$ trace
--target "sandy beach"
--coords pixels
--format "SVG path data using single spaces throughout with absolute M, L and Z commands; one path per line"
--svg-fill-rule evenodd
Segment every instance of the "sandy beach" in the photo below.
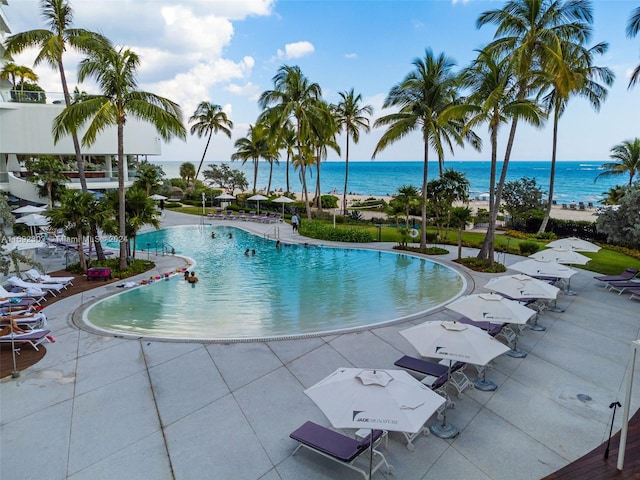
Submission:
M 565 220 L 594 222 L 596 217 L 594 208 L 588 208 L 584 210 L 564 208 L 560 205 L 552 205 L 551 217 L 556 219 Z M 348 208 L 352 206 L 355 202 L 363 201 L 370 198 L 384 199 L 388 204 L 394 197 L 387 196 L 348 195 L 348 193 L 347 198 Z M 472 200 L 467 204 L 474 214 L 480 209 L 488 210 L 490 202 L 482 200 Z M 376 210 L 369 212 L 361 210 L 364 218 L 380 217 L 382 213 Z M 338 205 L 340 208 L 342 204 L 343 195 L 339 194 L 331 194 L 339 198 Z M 296 193 L 296 199 L 300 200 L 303 199 L 302 193 Z M 309 199 L 311 200 L 313 195 L 309 193 Z M 464 205 L 460 202 L 459 206 Z

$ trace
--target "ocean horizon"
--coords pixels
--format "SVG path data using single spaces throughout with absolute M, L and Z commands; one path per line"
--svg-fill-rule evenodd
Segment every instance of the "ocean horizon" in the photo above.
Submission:
M 348 193 L 369 196 L 390 196 L 397 193 L 398 189 L 406 184 L 421 188 L 423 169 L 423 161 L 349 161 L 349 172 Z M 601 178 L 596 182 L 593 181 L 602 170 L 602 164 L 609 161 L 557 161 L 554 188 L 554 199 L 559 203 L 581 202 L 598 204 L 604 197 L 604 193 L 618 185 L 626 185 L 629 176 L 624 175 Z M 479 197 L 487 194 L 489 187 L 490 161 L 463 161 L 449 160 L 443 165 L 465 174 L 471 185 L 470 191 L 471 197 Z M 538 186 L 547 194 L 549 186 L 550 161 L 512 161 L 508 165 L 507 181 L 515 181 L 525 177 L 535 179 Z M 321 189 L 323 193 L 343 192 L 344 186 L 345 161 L 325 161 L 320 165 Z M 273 166 L 271 191 L 286 190 L 286 161 Z M 227 163 L 234 169 L 243 171 L 251 189 L 253 184 L 253 165 L 250 161 L 243 165 L 239 162 L 213 162 L 205 161 L 199 179 L 203 179 L 202 172 L 211 164 Z M 151 163 L 162 167 L 166 178 L 178 178 L 181 161 L 160 161 L 150 160 Z M 256 189 L 265 190 L 268 184 L 269 172 L 269 164 L 260 161 Z M 290 190 L 294 192 L 302 192 L 302 184 L 298 172 L 290 166 L 289 170 Z M 315 167 L 307 170 L 307 186 L 310 193 L 315 192 L 316 172 Z M 438 161 L 429 161 L 429 180 L 435 179 L 438 174 Z M 498 179 L 502 168 L 502 162 L 498 162 Z M 197 168 L 198 162 L 191 162 Z

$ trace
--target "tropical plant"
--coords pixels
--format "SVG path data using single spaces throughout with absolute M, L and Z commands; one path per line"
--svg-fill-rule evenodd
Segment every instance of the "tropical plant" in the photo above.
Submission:
M 252 160 L 254 173 L 253 184 L 253 193 L 256 192 L 259 162 L 260 158 L 269 159 L 275 154 L 269 143 L 269 131 L 263 123 L 250 126 L 246 137 L 239 138 L 234 145 L 236 152 L 232 154 L 231 161 L 240 160 L 243 165 L 249 160 Z
M 362 98 L 361 94 L 356 95 L 353 88 L 348 91 L 339 92 L 341 100 L 335 107 L 335 117 L 338 129 L 344 129 L 345 135 L 345 177 L 342 204 L 343 215 L 347 215 L 347 201 L 348 183 L 349 167 L 350 139 L 353 139 L 354 144 L 359 143 L 360 131 L 370 132 L 370 128 L 368 116 L 373 115 L 373 107 L 370 105 L 361 106 Z
M 618 161 L 606 163 L 602 164 L 602 171 L 594 178 L 594 184 L 600 178 L 604 177 L 617 176 L 627 174 L 629 178 L 628 186 L 632 186 L 635 175 L 640 171 L 640 138 L 637 137 L 630 140 L 626 140 L 621 143 L 614 146 L 610 151 L 610 158 Z
M 419 189 L 411 185 L 402 185 L 398 190 L 398 194 L 390 201 L 390 205 L 393 209 L 397 208 L 402 209 L 406 219 L 406 225 L 409 225 L 411 209 L 412 210 L 421 206 L 421 198 Z
M 640 204 L 640 188 L 633 188 L 628 190 L 620 200 L 618 209 L 607 209 L 598 215 L 596 222 L 596 228 L 598 232 L 607 235 L 607 242 L 637 249 L 640 245 L 640 212 L 638 208 Z
M 9 238 L 7 234 L 15 222 L 15 217 L 11 212 L 11 208 L 8 203 L 7 195 L 0 192 L 0 221 L 4 227 L 0 229 L 0 271 L 4 276 L 8 275 L 10 271 L 19 274 L 21 270 L 21 264 L 27 264 L 34 265 L 42 271 L 44 271 L 43 266 L 38 262 L 34 262 L 34 260 L 19 252 L 16 248 L 10 249 L 6 247 L 9 242 Z
M 485 48 L 497 53 L 496 59 L 506 54 L 510 59 L 516 84 L 512 95 L 516 102 L 524 102 L 539 86 L 535 74 L 553 65 L 553 57 L 561 58 L 557 52 L 561 42 L 572 42 L 580 46 L 587 41 L 591 32 L 592 14 L 590 2 L 586 0 L 572 0 L 567 2 L 538 0 L 508 0 L 501 9 L 484 11 L 477 20 L 478 28 L 490 24 L 496 25 L 495 40 Z M 520 119 L 533 119 L 513 114 L 505 152 L 500 179 L 490 199 L 490 217 L 489 228 L 478 257 L 492 263 L 495 228 L 502 192 L 505 181 L 518 123 Z
M 478 259 L 486 260 L 490 266 L 494 264 L 494 241 L 497 217 L 504 180 L 501 176 L 500 186 L 496 189 L 498 142 L 498 133 L 501 126 L 510 119 L 522 118 L 534 125 L 539 125 L 543 119 L 543 114 L 536 104 L 525 99 L 516 99 L 514 87 L 516 79 L 514 75 L 513 64 L 509 57 L 503 57 L 495 50 L 484 49 L 478 52 L 478 56 L 469 68 L 464 70 L 462 74 L 462 84 L 471 89 L 466 105 L 457 108 L 466 112 L 471 112 L 466 128 L 472 128 L 484 123 L 488 126 L 491 148 L 491 160 L 489 180 L 489 224 L 483 244 L 478 254 Z M 502 176 L 506 175 L 506 171 L 503 166 Z
M 227 137 L 231 138 L 231 132 L 233 128 L 233 122 L 228 118 L 227 113 L 223 111 L 221 106 L 209 102 L 203 101 L 198 106 L 196 110 L 189 120 L 192 125 L 190 129 L 190 135 L 197 134 L 200 139 L 204 135 L 208 136 L 203 154 L 195 174 L 195 179 L 197 179 L 201 169 L 208 149 L 214 133 L 224 133 Z
M 162 180 L 165 174 L 161 166 L 152 164 L 146 160 L 139 163 L 136 172 L 136 179 L 133 186 L 144 190 L 148 197 L 153 190 L 162 184 Z
M 35 160 L 29 160 L 24 163 L 30 174 L 27 181 L 41 185 L 45 188 L 49 208 L 53 208 L 54 195 L 54 191 L 60 191 L 59 187 L 66 182 L 68 182 L 68 178 L 63 173 L 67 167 L 56 157 L 49 155 L 37 157 Z
M 145 191 L 137 188 L 131 188 L 126 193 L 126 218 L 127 237 L 133 239 L 133 251 L 131 256 L 135 258 L 137 235 L 140 229 L 146 225 L 150 225 L 156 229 L 160 228 L 160 223 L 158 219 L 158 211 L 154 201 L 149 197 Z
M 471 209 L 467 207 L 455 207 L 451 209 L 449 220 L 449 225 L 457 229 L 458 234 L 457 253 L 457 260 L 462 260 L 462 248 L 463 232 L 468 224 L 472 221 L 473 217 Z
M 80 125 L 89 124 L 81 142 L 87 146 L 94 144 L 98 135 L 109 126 L 117 126 L 118 174 L 119 208 L 118 217 L 120 233 L 125 231 L 125 193 L 124 182 L 125 166 L 124 143 L 125 124 L 128 116 L 152 123 L 162 139 L 167 141 L 176 136 L 182 139 L 186 139 L 186 130 L 182 123 L 180 106 L 170 100 L 152 93 L 137 90 L 136 73 L 140 63 L 138 55 L 128 49 L 123 48 L 115 49 L 110 46 L 104 46 L 90 53 L 88 57 L 81 61 L 78 71 L 78 81 L 82 82 L 90 77 L 95 79 L 102 93 L 101 95 L 91 95 L 84 101 L 70 105 L 54 120 L 53 135 L 56 142 L 64 135 L 75 132 Z M 120 268 L 125 269 L 127 265 L 127 238 L 120 238 Z
M 328 157 L 328 148 L 332 149 L 340 156 L 340 148 L 336 141 L 336 136 L 338 132 L 338 127 L 331 106 L 323 100 L 319 100 L 316 109 L 316 114 L 311 125 L 309 141 L 314 151 L 316 173 L 315 206 L 320 212 L 322 209 L 322 204 L 321 199 L 322 195 L 321 182 L 321 163 Z
M 231 169 L 228 164 L 223 163 L 219 165 L 215 164 L 209 165 L 208 170 L 204 170 L 203 173 L 204 178 L 213 186 L 218 186 L 233 194 L 236 189 L 244 191 L 249 187 L 244 172 L 235 169 Z
M 535 178 L 522 177 L 521 179 L 505 183 L 504 187 L 503 196 L 504 209 L 508 212 L 511 217 L 515 219 L 520 217 L 533 210 L 540 210 L 542 207 L 542 197 L 544 193 L 537 184 Z
M 594 55 L 604 54 L 608 48 L 608 44 L 600 43 L 589 49 L 564 41 L 560 46 L 562 58 L 559 65 L 551 65 L 542 73 L 543 81 L 551 87 L 551 91 L 544 96 L 543 101 L 547 108 L 547 112 L 553 115 L 553 130 L 552 153 L 550 173 L 550 184 L 545 215 L 539 229 L 539 233 L 543 233 L 546 229 L 550 217 L 553 200 L 558 137 L 558 127 L 559 119 L 566 109 L 569 98 L 574 94 L 586 98 L 590 103 L 594 110 L 599 111 L 602 101 L 606 100 L 607 90 L 604 85 L 608 86 L 612 84 L 615 76 L 611 70 L 605 67 L 597 67 L 592 64 Z M 554 57 L 556 64 L 559 60 Z M 602 81 L 603 85 L 597 82 Z
M 311 213 L 309 207 L 308 189 L 306 183 L 306 171 L 309 154 L 308 146 L 304 146 L 310 135 L 310 129 L 317 114 L 318 104 L 322 94 L 320 86 L 316 83 L 311 83 L 302 72 L 299 66 L 282 65 L 273 79 L 275 89 L 262 92 L 259 101 L 259 105 L 263 110 L 262 116 L 270 118 L 269 124 L 274 128 L 281 129 L 291 125 L 295 132 L 295 140 L 297 152 L 297 165 L 299 166 L 303 189 L 303 195 L 308 218 L 311 219 Z
M 15 64 L 16 63 L 6 63 L 0 73 L 0 79 L 7 79 L 11 81 L 13 86 L 12 94 L 16 94 L 17 86 L 20 85 L 20 92 L 19 99 L 20 101 L 24 100 L 24 93 L 25 81 L 28 80 L 35 82 L 39 79 L 38 75 L 29 67 Z
M 460 102 L 458 91 L 458 78 L 453 72 L 454 62 L 443 53 L 436 56 L 431 50 L 427 48 L 424 58 L 412 61 L 415 69 L 406 76 L 404 80 L 391 89 L 383 104 L 383 108 L 398 107 L 400 111 L 381 117 L 375 121 L 374 127 L 386 126 L 387 129 L 377 144 L 372 158 L 388 146 L 403 138 L 413 130 L 420 130 L 422 135 L 424 163 L 422 185 L 422 211 L 420 248 L 426 248 L 427 200 L 429 146 L 436 152 L 441 170 L 444 159 L 444 151 L 446 147 L 453 153 L 453 145 L 462 145 L 465 138 L 475 147 L 479 147 L 480 141 L 471 130 L 466 130 L 466 138 L 463 134 L 463 122 L 458 118 L 444 115 L 447 109 Z
M 632 38 L 636 36 L 640 30 L 640 7 L 636 7 L 631 13 L 627 23 L 626 31 L 627 37 Z M 640 78 L 640 64 L 633 71 L 629 81 L 628 88 L 630 88 L 635 85 Z
M 33 65 L 35 66 L 45 63 L 59 72 L 65 104 L 68 108 L 72 104 L 63 63 L 63 54 L 69 47 L 85 54 L 96 48 L 102 48 L 110 43 L 104 36 L 84 29 L 72 28 L 73 18 L 73 11 L 67 0 L 40 0 L 41 14 L 50 29 L 38 29 L 15 34 L 7 38 L 5 46 L 8 55 L 18 54 L 29 48 L 40 48 Z M 80 183 L 83 191 L 87 192 L 84 164 L 79 141 L 76 132 L 70 131 L 73 142 Z
M 624 186 L 616 186 L 611 188 L 606 192 L 602 192 L 603 198 L 601 201 L 602 204 L 607 205 L 617 205 L 620 203 L 620 199 L 624 196 L 627 191 L 628 187 Z
M 193 163 L 189 162 L 183 162 L 179 168 L 179 172 L 180 178 L 184 180 L 187 188 L 193 187 L 195 181 L 196 169 Z

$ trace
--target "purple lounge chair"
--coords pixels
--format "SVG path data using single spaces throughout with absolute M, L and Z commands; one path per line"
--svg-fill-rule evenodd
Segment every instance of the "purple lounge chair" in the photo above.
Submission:
M 50 330 L 34 330 L 21 334 L 11 334 L 0 337 L 0 343 L 13 343 L 18 346 L 25 343 L 31 345 L 38 352 L 38 345 L 39 345 L 46 341 L 51 343 L 50 336 Z
M 605 283 L 617 281 L 628 281 L 636 277 L 640 271 L 634 268 L 626 268 L 622 274 L 618 275 L 606 276 L 594 276 L 595 280 Z
M 368 471 L 354 464 L 359 456 L 370 449 L 370 435 L 359 441 L 343 434 L 327 428 L 310 421 L 308 421 L 289 435 L 290 437 L 300 443 L 292 455 L 296 454 L 301 447 L 309 449 L 358 472 L 366 479 L 370 479 Z M 389 474 L 392 469 L 383 454 L 374 448 L 373 455 L 381 457 L 379 461 L 374 460 L 371 475 L 385 465 Z M 373 441 L 374 443 L 381 438 L 383 432 L 379 430 L 374 430 Z
M 640 281 L 615 281 L 611 282 L 607 282 L 605 288 L 611 291 L 616 291 L 620 295 L 626 291 L 636 289 L 640 289 Z
M 635 299 L 640 299 L 640 288 L 638 289 L 632 289 L 627 292 L 631 294 L 629 298 L 630 300 Z

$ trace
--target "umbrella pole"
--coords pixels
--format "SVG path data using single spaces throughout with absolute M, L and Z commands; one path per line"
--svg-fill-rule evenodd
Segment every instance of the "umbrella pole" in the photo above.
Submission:
M 506 351 L 506 355 L 511 357 L 514 358 L 525 358 L 527 355 L 527 353 L 517 348 L 518 334 L 516 330 L 516 333 L 514 341 L 514 345 L 513 349 L 507 352 Z
M 374 455 L 373 447 L 373 443 L 374 431 L 375 430 L 371 429 L 370 438 L 370 452 L 369 473 L 369 480 L 370 480 L 372 475 L 373 461 L 373 453 Z
M 445 394 L 445 406 L 443 414 L 443 420 L 441 425 L 437 422 L 433 423 L 429 428 L 432 434 L 433 434 L 439 438 L 446 439 L 451 439 L 456 437 L 459 433 L 458 428 L 451 424 L 447 425 L 446 420 L 446 414 L 448 406 L 449 401 L 447 387 L 448 387 L 451 374 L 452 360 L 449 360 L 448 374 L 444 392 Z
M 15 343 L 13 326 L 13 322 L 10 315 L 10 322 L 9 320 L 11 339 L 11 345 L 13 365 L 13 370 L 11 374 L 12 378 L 20 378 L 20 373 L 18 369 L 17 370 L 16 356 Z M 11 312 L 11 307 L 10 310 Z
M 497 385 L 492 381 L 486 379 L 486 374 L 487 364 L 482 369 L 482 374 L 481 378 L 478 378 L 474 383 L 474 388 L 483 391 L 494 391 L 497 389 Z

